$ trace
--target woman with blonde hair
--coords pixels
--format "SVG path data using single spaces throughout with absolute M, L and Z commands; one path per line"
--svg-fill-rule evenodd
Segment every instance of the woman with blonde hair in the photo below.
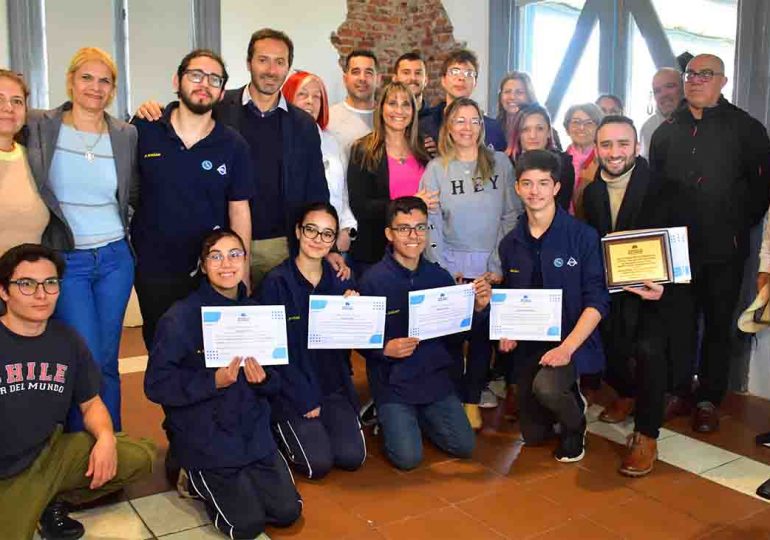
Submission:
M 28 165 L 26 148 L 19 142 L 26 121 L 28 89 L 22 77 L 15 72 L 0 69 L 0 255 L 16 245 L 27 243 L 38 244 L 49 221 L 49 212 L 42 199 Z M 4 310 L 0 300 L 0 311 Z
M 477 103 L 470 98 L 461 98 L 452 102 L 446 110 L 439 138 L 437 157 L 428 164 L 420 185 L 422 191 L 437 192 L 438 206 L 429 214 L 430 238 L 427 254 L 428 258 L 437 262 L 452 274 L 458 283 L 468 283 L 483 276 L 493 283 L 501 282 L 501 270 L 497 247 L 504 236 L 514 227 L 522 208 L 514 189 L 514 172 L 510 161 L 504 153 L 491 151 L 485 145 L 482 113 Z M 492 352 L 487 330 L 481 324 L 480 331 L 473 331 L 469 338 L 469 351 L 463 375 L 458 382 L 458 391 L 472 427 L 481 428 L 481 419 L 478 407 L 481 393 L 485 385 Z
M 418 132 L 418 118 L 415 98 L 407 86 L 399 82 L 391 82 L 382 91 L 374 114 L 373 131 L 355 142 L 352 146 L 347 176 L 350 204 L 359 225 L 357 240 L 353 244 L 351 252 L 360 277 L 364 270 L 381 259 L 384 254 L 387 241 L 384 232 L 386 225 L 386 212 L 389 201 L 402 196 L 418 195 L 431 205 L 430 193 L 418 192 L 419 183 L 429 159 Z
M 103 382 L 101 396 L 111 415 L 115 431 L 121 431 L 118 351 L 123 319 L 134 279 L 134 260 L 127 240 L 129 195 L 135 192 L 137 173 L 137 133 L 134 127 L 112 117 L 106 111 L 115 96 L 118 75 L 115 63 L 108 53 L 95 47 L 83 47 L 74 54 L 67 71 L 66 86 L 70 100 L 52 110 L 30 111 L 27 122 L 29 134 L 28 144 L 30 167 L 51 213 L 51 220 L 43 238 L 43 243 L 60 251 L 66 262 L 64 282 L 54 316 L 70 324 L 81 334 L 100 368 Z M 73 407 L 66 426 L 69 431 L 83 430 L 82 416 Z

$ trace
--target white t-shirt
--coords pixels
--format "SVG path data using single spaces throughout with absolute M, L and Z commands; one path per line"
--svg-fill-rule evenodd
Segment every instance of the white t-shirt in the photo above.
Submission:
M 321 148 L 325 173 L 330 195 L 330 202 L 337 211 L 340 221 L 339 225 L 340 229 L 349 228 L 357 228 L 357 222 L 350 208 L 346 177 L 346 169 L 343 164 L 340 147 L 335 137 L 330 132 L 319 128 L 319 132 L 321 140 Z
M 656 110 L 655 114 L 647 119 L 642 126 L 639 134 L 640 140 L 640 155 L 646 159 L 649 159 L 649 154 L 651 139 L 654 132 L 666 118 L 660 112 Z
M 343 160 L 343 164 L 347 170 L 351 146 L 355 141 L 371 132 L 373 128 L 373 110 L 362 110 L 354 108 L 343 101 L 330 107 L 329 114 L 329 121 L 326 129 L 334 136 L 339 144 Z

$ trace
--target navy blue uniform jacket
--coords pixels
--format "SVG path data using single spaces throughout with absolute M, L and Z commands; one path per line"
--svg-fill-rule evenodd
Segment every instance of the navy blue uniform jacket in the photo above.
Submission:
M 301 207 L 312 202 L 329 202 L 329 192 L 324 170 L 320 139 L 317 125 L 310 115 L 293 105 L 287 103 L 288 112 L 281 115 L 281 132 L 283 153 L 282 160 L 282 171 L 283 193 L 286 209 L 286 225 L 288 238 L 294 238 L 293 232 L 296 215 Z M 240 132 L 244 114 L 249 113 L 242 103 L 243 87 L 237 89 L 226 91 L 223 99 L 215 108 L 216 118 Z
M 557 206 L 556 214 L 550 227 L 543 238 L 541 252 L 541 270 L 544 289 L 562 289 L 562 340 L 572 331 L 584 309 L 590 307 L 596 308 L 603 317 L 608 313 L 610 300 L 605 284 L 599 236 L 593 228 L 575 219 Z M 525 213 L 515 228 L 501 241 L 499 248 L 505 287 L 514 289 L 531 288 L 534 262 L 528 240 L 528 221 Z M 603 370 L 605 359 L 599 332 L 595 330 L 591 335 L 573 354 L 572 359 L 579 373 L 595 373 Z
M 297 267 L 294 258 L 290 257 L 271 271 L 265 278 L 261 286 L 260 303 L 266 305 L 285 305 L 287 321 L 287 336 L 289 344 L 289 365 L 271 368 L 279 373 L 282 382 L 280 392 L 271 398 L 272 414 L 273 421 L 279 421 L 302 415 L 321 405 L 321 398 L 339 391 L 348 397 L 354 409 L 358 410 L 358 400 L 351 378 L 350 350 L 311 350 L 307 347 L 308 335 L 309 296 L 313 294 L 326 295 L 342 295 L 348 289 L 355 289 L 353 280 L 341 280 L 324 259 L 322 278 L 316 287 L 306 280 Z
M 248 384 L 242 369 L 236 382 L 227 388 L 217 389 L 215 383 L 215 369 L 205 367 L 201 318 L 201 306 L 221 306 L 252 305 L 256 302 L 244 297 L 245 289 L 242 285 L 238 300 L 234 301 L 218 294 L 206 280 L 197 291 L 173 305 L 159 321 L 145 376 L 145 393 L 150 400 L 163 406 L 170 438 L 181 466 L 187 469 L 209 469 L 244 466 L 271 455 L 276 449 L 270 430 L 270 410 L 267 397 L 277 391 L 280 385 L 278 376 L 270 371 L 267 379 L 258 385 Z
M 420 341 L 412 356 L 402 359 L 392 359 L 384 355 L 382 349 L 358 351 L 367 359 L 367 372 L 370 389 L 376 402 L 393 402 L 409 404 L 428 404 L 444 398 L 454 390 L 449 371 L 460 361 L 457 354 L 453 352 L 465 334 L 456 335 Z M 392 246 L 388 246 L 382 260 L 367 270 L 360 282 L 360 294 L 370 296 L 386 296 L 387 308 L 384 343 L 395 338 L 408 337 L 408 293 L 411 291 L 456 285 L 450 274 L 437 264 L 421 258 L 418 268 L 414 271 L 405 268 L 393 258 Z M 473 324 L 481 324 L 488 319 L 486 310 L 482 313 L 475 313 Z

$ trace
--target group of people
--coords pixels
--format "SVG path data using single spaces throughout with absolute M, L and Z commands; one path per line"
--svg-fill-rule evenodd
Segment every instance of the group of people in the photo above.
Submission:
M 683 72 L 663 67 L 652 80 L 657 109 L 639 133 L 615 95 L 569 107 L 563 124 L 572 143 L 564 149 L 527 73 L 510 72 L 500 84 L 497 118 L 488 117 L 471 96 L 478 80 L 479 60 L 469 49 L 450 52 L 440 68 L 445 100 L 431 107 L 426 103 L 427 65 L 417 51 L 398 58 L 389 84 L 379 85 L 385 70 L 371 50 L 354 50 L 344 60 L 345 100 L 330 106 L 324 81 L 308 71 L 293 71 L 294 47 L 286 33 L 266 28 L 252 34 L 245 54 L 252 80 L 240 89 L 225 90 L 229 75 L 221 58 L 211 50 L 193 50 L 181 60 L 172 82 L 179 101 L 143 103 L 129 125 L 107 114 L 119 74 L 111 56 L 98 48 L 84 47 L 72 59 L 66 78 L 69 101 L 50 111 L 28 110 L 24 78 L 0 69 L 0 296 L 4 305 L 0 331 L 0 413 L 9 434 L 0 448 L 0 529 L 14 538 L 30 538 L 38 525 L 45 538 L 77 538 L 84 527 L 67 516 L 69 505 L 95 499 L 149 472 L 154 453 L 152 444 L 122 435 L 117 354 L 122 322 L 132 286 L 136 288 L 149 357 L 144 387 L 147 398 L 163 406 L 169 446 L 167 465 L 189 493 L 203 500 L 214 526 L 232 539 L 261 535 L 266 525 L 287 526 L 299 518 L 303 505 L 291 472 L 321 480 L 334 467 L 352 472 L 364 464 L 367 452 L 361 419 L 378 424 L 386 457 L 399 469 L 412 469 L 421 463 L 423 436 L 451 456 L 470 458 L 481 423 L 480 406 L 517 400 L 522 435 L 527 447 L 556 440 L 555 459 L 576 462 L 585 456 L 586 406 L 603 377 L 619 394 L 600 419 L 617 423 L 635 413 L 635 427 L 619 472 L 639 477 L 653 470 L 658 432 L 667 415 L 694 413 L 694 430 L 717 430 L 717 408 L 727 389 L 729 344 L 750 228 L 761 220 L 770 203 L 770 143 L 764 126 L 720 96 L 726 80 L 723 62 L 713 55 L 694 56 Z M 646 284 L 609 295 L 599 238 L 613 231 L 688 226 L 693 285 Z M 352 381 L 351 351 L 308 349 L 308 309 L 311 294 L 383 296 L 388 300 L 383 348 L 362 351 L 373 402 L 362 410 Z M 290 363 L 263 368 L 259 358 L 235 357 L 224 368 L 206 368 L 200 312 L 203 306 L 255 305 L 285 305 Z M 489 305 L 493 287 L 562 289 L 562 336 L 557 343 L 489 339 Z M 474 315 L 468 332 L 424 341 L 409 336 L 409 291 L 471 283 L 474 293 Z M 759 287 L 768 284 L 770 225 L 765 230 Z M 691 390 L 696 351 L 700 351 L 699 387 Z

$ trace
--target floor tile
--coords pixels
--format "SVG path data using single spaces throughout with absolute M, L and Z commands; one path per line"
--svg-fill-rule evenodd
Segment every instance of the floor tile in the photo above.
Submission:
M 132 357 L 132 356 L 147 355 L 147 350 L 143 340 L 141 327 L 124 327 L 122 332 L 119 350 L 119 358 Z
M 503 476 L 478 462 L 466 460 L 457 460 L 448 462 L 434 464 L 413 473 L 410 477 L 424 483 L 423 490 L 449 503 L 454 503 L 473 498 L 495 490 L 496 486 L 505 480 Z
M 119 372 L 121 375 L 131 373 L 142 372 L 146 371 L 148 356 L 146 355 L 142 355 L 138 356 L 120 358 L 119 363 Z
M 692 539 L 710 532 L 714 527 L 698 521 L 685 513 L 671 508 L 660 502 L 640 495 L 620 505 L 600 510 L 589 516 L 590 520 L 607 529 L 629 540 L 637 540 Z
M 381 527 L 380 531 L 386 539 L 399 540 L 407 539 L 412 540 L 433 540 L 437 538 L 444 540 L 489 539 L 502 539 L 507 538 L 484 524 L 471 518 L 466 514 L 454 507 L 450 507 L 427 513 L 415 518 L 410 518 Z
M 174 533 L 160 537 L 164 540 L 223 540 L 224 536 L 211 525 L 206 525 L 204 526 Z
M 767 540 L 770 536 L 770 509 L 758 513 L 748 518 L 733 523 L 723 528 L 717 530 L 709 535 L 705 535 L 703 539 L 714 540 Z
M 153 534 L 159 536 L 201 526 L 210 522 L 202 502 L 180 497 L 176 491 L 169 491 L 164 493 L 131 500 L 131 504 Z
M 145 526 L 137 514 L 127 501 L 95 508 L 71 514 L 72 518 L 81 522 L 86 530 L 85 540 L 133 540 L 148 539 L 154 537 Z
M 513 538 L 526 538 L 546 531 L 562 525 L 572 515 L 568 510 L 549 500 L 533 492 L 530 487 L 512 484 L 508 491 L 489 494 L 456 505 L 465 512 L 484 523 L 487 527 Z
M 658 443 L 658 449 L 659 459 L 673 465 L 694 473 L 699 474 L 738 459 L 740 456 L 731 452 L 683 435 L 677 435 L 663 440 Z
M 318 540 L 352 538 L 363 538 L 372 537 L 371 533 L 376 533 L 373 525 L 357 516 L 353 512 L 331 500 L 321 497 L 312 497 L 304 500 L 302 518 L 290 528 L 268 528 L 268 535 L 274 540 L 294 538 L 300 538 L 304 540 Z
M 589 515 L 597 510 L 629 500 L 635 496 L 635 492 L 624 485 L 622 478 L 606 477 L 576 466 L 560 474 L 541 480 L 532 486 L 532 491 L 552 501 L 572 514 Z
M 770 478 L 770 466 L 744 457 L 742 457 L 734 461 L 705 472 L 702 476 L 717 483 L 766 502 L 765 500 L 756 496 L 755 492 L 758 486 Z
M 634 422 L 631 417 L 624 422 L 615 424 L 611 424 L 600 421 L 597 421 L 588 425 L 588 432 L 600 436 L 622 445 L 626 445 L 627 436 L 633 432 Z
M 568 519 L 563 525 L 532 537 L 532 540 L 621 540 L 622 537 L 583 517 Z

